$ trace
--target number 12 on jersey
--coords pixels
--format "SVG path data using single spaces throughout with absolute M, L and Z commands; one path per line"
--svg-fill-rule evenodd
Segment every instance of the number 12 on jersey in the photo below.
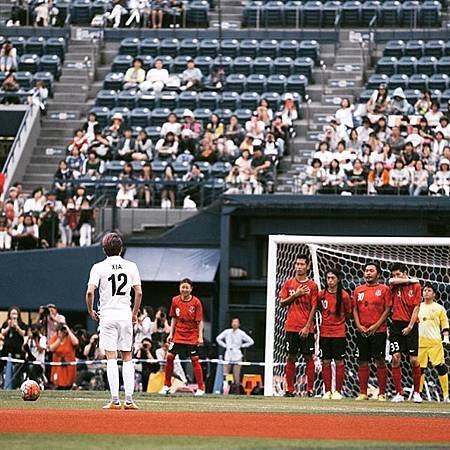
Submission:
M 128 281 L 127 276 L 125 273 L 121 273 L 116 276 L 117 275 L 113 274 L 108 278 L 108 281 L 111 281 L 112 296 L 119 295 L 126 295 L 126 292 L 121 291 L 124 289 Z M 116 280 L 117 277 L 117 282 Z

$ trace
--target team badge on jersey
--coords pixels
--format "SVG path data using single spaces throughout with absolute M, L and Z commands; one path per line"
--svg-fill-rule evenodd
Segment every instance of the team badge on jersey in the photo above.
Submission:
M 364 292 L 360 292 L 362 293 L 358 293 L 358 297 L 357 300 L 359 301 L 363 301 L 364 297 Z
M 176 316 L 179 317 L 180 315 L 180 308 L 177 307 L 175 310 Z
M 413 297 L 414 295 L 414 291 L 413 290 L 409 290 L 408 295 L 410 296 L 408 297 Z
M 192 314 L 196 313 L 195 312 L 195 308 L 194 306 L 190 306 L 189 308 L 189 312 Z
M 289 296 L 293 296 L 291 295 L 295 294 L 296 291 L 294 289 L 290 289 L 289 292 Z
M 381 297 L 382 293 L 380 289 L 378 289 L 375 291 L 375 295 L 379 297 L 380 295 Z

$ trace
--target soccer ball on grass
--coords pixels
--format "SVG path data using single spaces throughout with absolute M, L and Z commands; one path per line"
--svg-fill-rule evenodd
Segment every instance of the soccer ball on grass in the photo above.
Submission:
M 35 401 L 39 398 L 40 394 L 40 388 L 37 382 L 33 380 L 25 380 L 27 381 L 23 382 L 20 388 L 21 393 L 23 401 Z

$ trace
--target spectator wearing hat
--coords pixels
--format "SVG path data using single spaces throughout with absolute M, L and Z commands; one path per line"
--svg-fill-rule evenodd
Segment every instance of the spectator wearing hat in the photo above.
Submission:
M 444 157 L 439 163 L 439 169 L 434 175 L 434 179 L 432 184 L 430 185 L 429 190 L 432 195 L 436 195 L 443 196 L 441 195 L 449 196 L 450 192 L 450 161 Z
M 145 75 L 146 77 L 145 70 L 141 67 L 143 67 L 143 62 L 141 58 L 134 58 L 132 62 L 132 66 L 126 71 L 124 79 L 125 82 L 123 86 L 123 89 L 127 90 L 139 88 L 140 84 L 145 81 Z
M 281 113 L 282 123 L 289 129 L 289 133 L 293 136 L 293 122 L 298 119 L 298 113 L 297 108 L 295 104 L 293 95 L 288 93 L 284 95 L 283 104 L 281 108 Z
M 395 194 L 401 195 L 405 195 L 409 193 L 409 187 L 411 180 L 410 171 L 405 166 L 404 161 L 400 158 L 396 160 L 394 167 L 390 171 L 390 181 L 389 183 Z
M 387 110 L 388 113 L 394 115 L 407 115 L 413 112 L 413 108 L 406 99 L 403 89 L 399 87 L 394 90 L 390 104 Z
M 0 71 L 5 72 L 9 72 L 17 70 L 17 50 L 9 40 L 5 40 L 0 51 Z
M 141 91 L 145 92 L 149 91 L 153 91 L 157 93 L 161 92 L 169 81 L 169 73 L 167 69 L 163 68 L 163 63 L 161 59 L 156 59 L 154 63 L 154 67 L 147 72 L 146 79 L 140 86 Z
M 24 213 L 27 214 L 29 213 L 38 218 L 43 209 L 46 201 L 46 197 L 44 196 L 44 192 L 42 186 L 33 190 L 31 198 L 27 199 L 24 205 Z
M 155 151 L 158 159 L 165 160 L 174 160 L 178 152 L 178 140 L 176 136 L 173 132 L 169 131 L 164 138 L 158 140 L 155 146 Z
M 391 192 L 391 189 L 389 183 L 389 170 L 387 169 L 382 161 L 377 161 L 375 164 L 373 169 L 369 172 L 368 177 L 368 194 L 387 194 Z
M 254 111 L 251 116 L 250 120 L 245 123 L 245 129 L 247 133 L 247 134 L 251 135 L 254 139 L 264 139 L 265 129 L 265 123 L 261 120 L 259 119 L 257 111 Z
M 181 83 L 180 90 L 184 91 L 187 90 L 194 90 L 198 91 L 201 89 L 203 76 L 201 70 L 195 67 L 195 63 L 193 59 L 187 59 L 187 65 L 186 69 L 182 72 L 182 79 Z
M 425 168 L 422 159 L 415 162 L 411 176 L 412 178 L 409 190 L 410 191 L 410 195 L 415 196 L 425 195 L 428 191 L 428 189 L 430 174 L 426 168 Z
M 436 127 L 439 123 L 440 119 L 441 118 L 443 114 L 439 109 L 439 103 L 435 101 L 433 101 L 430 109 L 425 115 L 426 120 L 427 118 L 428 125 L 432 128 Z
M 181 126 L 182 131 L 188 129 L 192 132 L 192 137 L 197 140 L 199 138 L 202 131 L 202 126 L 199 122 L 195 120 L 195 117 L 192 111 L 188 109 L 185 109 L 183 113 L 183 122 Z
M 161 129 L 161 133 L 160 134 L 163 139 L 169 131 L 173 132 L 177 137 L 179 137 L 181 133 L 181 124 L 177 121 L 177 117 L 175 113 L 171 113 L 167 116 L 167 120 L 163 125 Z

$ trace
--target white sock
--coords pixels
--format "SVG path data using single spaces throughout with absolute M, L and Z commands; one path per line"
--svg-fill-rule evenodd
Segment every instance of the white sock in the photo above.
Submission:
M 117 359 L 107 359 L 107 376 L 110 389 L 111 395 L 113 401 L 119 401 L 119 372 L 117 363 Z
M 131 401 L 134 390 L 135 378 L 135 371 L 134 364 L 132 360 L 123 362 L 122 373 L 124 385 L 126 400 Z

